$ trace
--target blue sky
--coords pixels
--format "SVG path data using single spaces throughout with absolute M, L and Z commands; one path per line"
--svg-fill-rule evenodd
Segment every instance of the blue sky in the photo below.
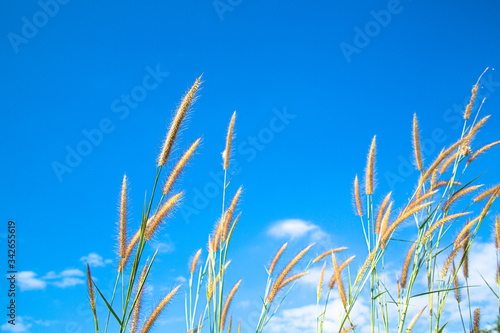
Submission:
M 493 115 L 477 139 L 478 145 L 498 140 L 500 100 L 500 77 L 496 70 L 500 56 L 499 3 L 494 1 L 352 1 L 280 2 L 233 0 L 197 1 L 90 2 L 44 0 L 27 2 L 4 1 L 0 6 L 0 46 L 2 105 L 0 116 L 3 162 L 0 167 L 1 221 L 17 221 L 19 286 L 17 332 L 86 332 L 92 328 L 83 273 L 88 259 L 99 284 L 105 285 L 114 278 L 119 192 L 124 172 L 130 180 L 130 230 L 135 230 L 140 221 L 145 190 L 150 191 L 155 173 L 155 161 L 169 121 L 181 97 L 199 75 L 203 74 L 202 88 L 174 152 L 176 158 L 200 136 L 203 143 L 175 189 L 185 191 L 185 200 L 148 249 L 161 248 L 151 283 L 153 301 L 157 291 L 170 288 L 188 275 L 188 260 L 206 241 L 220 212 L 222 196 L 216 179 L 220 173 L 227 125 L 234 109 L 237 113 L 233 158 L 238 167 L 227 192 L 232 196 L 241 184 L 244 189 L 239 209 L 243 213 L 234 236 L 230 281 L 244 280 L 234 311 L 244 318 L 265 288 L 265 266 L 282 243 L 290 240 L 289 258 L 313 239 L 336 246 L 347 246 L 362 259 L 366 255 L 360 223 L 352 211 L 352 185 L 355 174 L 362 175 L 371 138 L 377 134 L 377 204 L 388 191 L 394 191 L 396 204 L 403 205 L 417 178 L 417 172 L 407 168 L 411 160 L 411 121 L 414 112 L 418 114 L 427 163 L 461 133 L 461 114 L 469 100 L 471 87 L 487 66 L 477 100 L 486 99 L 482 112 Z M 304 282 L 271 329 L 280 333 L 300 306 L 314 303 L 314 290 Z M 489 170 L 482 178 L 484 184 L 498 184 L 500 155 L 494 149 L 470 170 L 471 174 Z M 166 324 L 183 331 L 183 297 L 177 297 L 162 316 L 157 332 Z M 489 226 L 482 227 L 477 253 L 488 253 L 491 243 Z M 6 234 L 2 226 L 2 245 Z

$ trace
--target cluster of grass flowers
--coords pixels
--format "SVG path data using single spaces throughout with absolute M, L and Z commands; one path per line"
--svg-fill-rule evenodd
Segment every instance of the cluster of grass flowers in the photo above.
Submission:
M 473 309 L 470 294 L 474 287 L 470 285 L 468 254 L 480 227 L 484 223 L 494 201 L 500 195 L 500 184 L 483 189 L 478 177 L 468 178 L 466 171 L 469 165 L 485 152 L 500 142 L 496 141 L 476 149 L 471 148 L 476 135 L 490 117 L 479 117 L 480 106 L 475 117 L 471 120 L 479 82 L 473 86 L 471 99 L 464 112 L 464 124 L 460 139 L 445 149 L 426 167 L 420 146 L 417 116 L 413 116 L 413 146 L 416 168 L 420 173 L 413 195 L 398 209 L 391 192 L 383 195 L 377 208 L 374 187 L 376 136 L 371 143 L 367 159 L 363 201 L 358 176 L 354 177 L 354 197 L 355 209 L 363 228 L 368 254 L 354 275 L 349 267 L 355 256 L 339 262 L 339 253 L 346 251 L 346 247 L 333 248 L 310 260 L 303 271 L 295 273 L 298 262 L 305 260 L 314 244 L 310 244 L 281 266 L 281 271 L 274 270 L 287 248 L 287 242 L 278 249 L 267 270 L 268 277 L 262 298 L 262 311 L 254 329 L 258 333 L 263 332 L 298 279 L 304 276 L 312 266 L 323 264 L 315 297 L 317 303 L 316 332 L 322 333 L 332 296 L 340 299 L 342 309 L 338 315 L 338 333 L 358 330 L 353 311 L 360 299 L 368 293 L 370 301 L 370 332 L 410 332 L 426 310 L 429 332 L 443 332 L 449 322 L 445 317 L 444 306 L 449 303 L 450 294 L 454 295 L 464 332 L 480 332 L 480 308 Z M 146 259 L 144 253 L 145 246 L 182 198 L 183 193 L 172 193 L 175 182 L 199 145 L 200 139 L 191 144 L 166 177 L 163 173 L 184 119 L 196 97 L 200 82 L 200 76 L 184 97 L 174 115 L 157 161 L 156 175 L 150 197 L 145 202 L 140 226 L 132 237 L 127 237 L 127 191 L 128 179 L 124 175 L 121 193 L 119 231 L 118 239 L 119 261 L 115 286 L 112 295 L 104 295 L 92 279 L 89 266 L 87 272 L 90 304 L 95 321 L 95 332 L 108 331 L 110 319 L 118 324 L 119 333 L 149 332 L 165 307 L 180 290 L 180 284 L 170 290 L 146 318 L 140 313 L 145 284 L 150 274 L 156 255 Z M 242 192 L 241 186 L 236 190 L 231 200 L 226 200 L 227 192 L 231 190 L 227 179 L 236 117 L 235 112 L 230 119 L 223 157 L 224 180 L 221 215 L 208 238 L 207 250 L 199 249 L 190 261 L 190 276 L 185 294 L 185 311 L 186 333 L 208 331 L 212 333 L 231 332 L 233 324 L 230 306 L 242 283 L 241 278 L 236 284 L 228 286 L 226 276 L 230 263 L 228 256 L 230 241 L 240 217 L 237 213 L 237 205 Z M 390 246 L 408 251 L 395 282 L 385 272 L 385 253 Z M 484 281 L 499 300 L 500 315 L 500 223 L 497 215 L 493 227 L 497 252 L 496 260 L 488 258 L 497 269 L 496 286 Z M 411 219 L 415 225 L 415 237 L 401 244 L 394 234 Z M 407 317 L 413 301 L 427 299 L 426 305 L 412 317 Z M 96 299 L 103 302 L 107 309 L 107 317 L 97 316 Z M 325 276 L 327 264 L 332 266 L 333 276 Z M 466 204 L 457 204 L 458 199 L 470 198 Z M 161 177 L 165 176 L 163 188 L 159 190 Z M 427 285 L 423 291 L 420 283 L 425 280 Z M 241 332 L 241 321 L 236 328 Z M 462 270 L 463 282 L 458 276 Z

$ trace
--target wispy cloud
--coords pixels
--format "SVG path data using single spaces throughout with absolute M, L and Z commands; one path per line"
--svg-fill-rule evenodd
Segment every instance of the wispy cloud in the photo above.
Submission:
M 267 234 L 275 238 L 283 238 L 296 239 L 308 236 L 314 241 L 320 240 L 326 237 L 327 235 L 320 227 L 310 222 L 299 219 L 288 219 L 282 220 L 276 222 L 268 229 Z
M 66 269 L 59 273 L 52 271 L 48 272 L 41 278 L 37 277 L 37 273 L 30 271 L 23 271 L 18 273 L 17 277 L 21 291 L 45 289 L 47 285 L 51 285 L 55 286 L 59 288 L 64 288 L 86 283 L 82 277 L 85 276 L 84 272 L 78 269 Z
M 21 291 L 45 289 L 47 285 L 47 282 L 42 279 L 38 278 L 36 273 L 32 271 L 22 271 L 17 273 L 17 280 L 19 284 Z
M 315 333 L 317 324 L 316 319 L 319 313 L 322 309 L 318 309 L 316 304 L 312 304 L 299 307 L 281 310 L 268 324 L 268 328 L 270 332 L 279 333 Z M 330 301 L 326 313 L 323 328 L 324 331 L 338 331 L 340 324 L 339 318 L 341 313 L 343 313 L 343 306 L 339 298 L 330 297 Z M 351 320 L 360 327 L 364 326 L 369 318 L 369 309 L 365 304 L 364 298 L 359 298 L 356 305 L 350 315 Z M 345 328 L 350 325 L 346 324 Z
M 26 323 L 23 317 L 21 316 L 17 316 L 15 320 L 15 325 L 10 324 L 6 323 L 0 326 L 0 330 L 3 332 L 7 332 L 26 333 L 30 331 L 28 330 L 32 327 L 32 323 Z
M 81 257 L 80 260 L 83 264 L 87 264 L 88 263 L 90 267 L 103 267 L 107 265 L 112 263 L 112 259 L 108 259 L 104 260 L 103 257 L 96 253 L 92 252 L 93 253 L 90 253 L 86 256 Z

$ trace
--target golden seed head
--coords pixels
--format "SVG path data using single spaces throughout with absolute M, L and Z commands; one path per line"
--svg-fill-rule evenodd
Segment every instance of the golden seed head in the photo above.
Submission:
M 322 288 L 324 276 L 324 274 L 326 266 L 326 261 L 325 261 L 322 268 L 320 276 L 320 280 L 318 285 L 317 296 L 317 302 L 321 298 Z
M 145 233 L 145 238 L 149 241 L 155 232 L 171 210 L 174 208 L 183 194 L 181 191 L 180 193 L 172 197 L 162 205 L 158 212 L 148 221 L 147 227 Z
M 374 180 L 374 166 L 375 160 L 376 140 L 376 136 L 374 136 L 371 144 L 367 160 L 366 174 L 365 183 L 365 193 L 368 195 L 373 194 Z
M 281 289 L 291 282 L 298 279 L 303 276 L 309 273 L 310 272 L 303 272 L 294 275 L 284 280 L 281 284 L 279 288 Z
M 392 208 L 393 202 L 390 202 L 385 212 L 380 226 L 379 233 L 380 237 L 384 235 L 387 229 L 387 227 L 389 223 L 390 216 Z
M 347 302 L 347 300 L 341 277 L 341 271 L 338 266 L 335 256 L 335 254 L 332 254 L 332 263 L 333 261 L 335 279 L 337 283 L 337 285 L 340 297 L 344 307 L 345 309 Z
M 419 137 L 419 131 L 416 113 L 415 112 L 413 119 L 413 143 L 414 151 L 415 163 L 419 171 L 422 171 L 423 169 L 421 153 Z
M 183 120 L 188 111 L 190 106 L 195 98 L 196 92 L 200 83 L 201 75 L 195 82 L 191 88 L 186 94 L 183 99 L 172 121 L 160 154 L 158 158 L 158 166 L 162 166 L 165 165 L 169 156 L 180 128 Z
M 316 263 L 327 256 L 333 254 L 331 253 L 335 253 L 349 249 L 346 247 L 340 247 L 342 248 L 337 248 L 329 250 L 316 257 L 313 261 L 313 263 Z
M 197 263 L 201 254 L 202 250 L 200 249 L 199 249 L 194 256 L 190 266 L 190 273 L 193 275 L 196 269 Z
M 87 262 L 87 279 L 89 296 L 91 309 L 94 315 L 95 318 L 96 314 L 96 311 L 95 298 L 93 290 L 93 287 L 91 275 L 89 265 Z
M 498 215 L 497 213 L 495 220 L 495 245 L 498 251 L 499 250 L 500 252 L 500 224 Z
M 476 203 L 482 200 L 491 195 L 500 189 L 500 185 L 497 185 L 493 187 L 484 191 L 475 197 L 473 200 Z
M 169 176 L 163 188 L 163 195 L 168 195 L 173 186 L 175 182 L 178 178 L 187 163 L 192 156 L 200 142 L 202 138 L 199 138 L 191 145 L 189 149 L 185 151 L 185 152 L 172 171 Z
M 479 333 L 480 331 L 479 327 L 480 327 L 480 307 L 476 308 L 474 312 L 473 325 L 473 332 L 475 333 Z
M 391 196 L 391 194 L 393 192 L 389 192 L 384 199 L 378 211 L 377 218 L 376 217 L 375 232 L 377 234 L 379 234 L 380 230 L 380 226 L 387 206 Z
M 362 217 L 363 215 L 362 207 L 361 203 L 359 187 L 358 177 L 356 174 L 354 182 L 354 196 L 356 208 L 358 216 Z
M 401 288 L 406 288 L 407 278 L 409 267 L 413 257 L 416 246 L 416 241 L 410 248 L 405 259 L 403 266 L 400 284 L 401 284 Z
M 500 141 L 495 141 L 497 142 L 494 142 L 484 146 L 472 154 L 469 158 L 467 162 L 467 166 L 469 164 L 486 151 L 493 147 L 494 146 L 500 144 Z
M 276 280 L 271 289 L 267 298 L 267 304 L 271 303 L 278 292 L 281 288 L 281 285 L 287 275 L 290 271 L 297 263 L 307 252 L 314 244 L 311 244 L 300 252 L 289 262 L 278 276 Z
M 233 137 L 233 131 L 235 120 L 236 115 L 236 111 L 235 111 L 232 116 L 228 129 L 226 141 L 226 145 L 225 150 L 223 154 L 224 166 L 224 170 L 227 170 L 229 167 L 229 163 L 231 152 L 231 145 Z
M 136 294 L 137 300 L 134 307 L 132 317 L 131 329 L 130 331 L 131 333 L 135 333 L 137 332 L 140 316 L 140 312 L 142 304 L 142 298 L 144 290 L 144 283 L 146 278 L 146 274 L 148 266 L 148 259 L 141 273 L 137 287 Z
M 477 83 L 473 86 L 472 91 L 472 95 L 468 105 L 466 107 L 464 114 L 464 120 L 468 120 L 470 116 L 472 108 L 472 106 L 476 97 L 477 92 L 478 88 L 478 83 Z
M 162 301 L 156 307 L 153 312 L 145 323 L 141 331 L 141 333 L 145 333 L 149 332 L 157 318 L 166 305 L 169 303 L 172 298 L 176 293 L 177 292 L 181 285 L 179 285 L 173 289 L 170 293 L 166 295 Z
M 356 256 L 352 256 L 345 261 L 338 267 L 339 273 L 340 275 L 342 272 L 347 266 L 355 257 Z M 332 290 L 337 279 L 337 276 L 335 272 L 334 273 L 329 283 L 329 289 Z
M 233 217 L 235 209 L 239 199 L 242 189 L 242 187 L 240 187 L 233 198 L 229 207 L 226 211 L 223 217 L 222 235 L 221 242 L 225 242 L 228 235 L 228 233 L 229 227 Z
M 274 257 L 272 261 L 268 270 L 268 274 L 271 275 L 272 275 L 273 272 L 276 264 L 287 246 L 287 243 L 284 243 L 278 251 Z
M 223 309 L 221 319 L 221 326 L 223 330 L 225 326 L 225 322 L 228 310 L 231 302 L 236 292 L 242 281 L 243 280 L 239 280 L 233 287 L 230 292 L 227 298 L 226 299 Z
M 120 258 L 124 258 L 126 249 L 126 236 L 127 214 L 127 179 L 126 175 L 124 175 L 122 183 L 121 195 L 120 206 L 120 213 L 119 236 L 119 254 Z
M 474 191 L 483 186 L 484 185 L 472 185 L 474 186 L 469 186 L 465 188 L 463 188 L 456 192 L 443 204 L 442 209 L 443 211 L 447 211 L 450 207 L 455 201 L 473 191 Z
M 460 303 L 461 301 L 461 295 L 459 287 L 459 284 L 457 272 L 455 265 L 455 263 L 453 260 L 452 265 L 452 266 L 454 277 L 453 281 L 455 297 L 457 301 L 457 303 Z

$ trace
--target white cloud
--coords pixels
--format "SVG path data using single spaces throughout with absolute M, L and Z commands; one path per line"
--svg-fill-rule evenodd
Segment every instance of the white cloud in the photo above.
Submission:
M 36 273 L 32 271 L 22 271 L 17 273 L 17 280 L 19 284 L 21 291 L 30 290 L 45 289 L 47 284 L 47 282 L 42 279 L 38 278 Z
M 79 269 L 66 269 L 60 273 L 60 276 L 65 277 L 81 276 L 85 276 L 84 272 Z
M 179 276 L 175 278 L 175 281 L 180 283 L 184 283 L 188 281 L 187 280 L 184 276 Z
M 282 220 L 275 223 L 270 227 L 267 233 L 271 236 L 277 238 L 286 238 L 295 239 L 303 237 L 308 235 L 315 241 L 322 239 L 328 235 L 318 226 L 310 222 L 305 221 L 300 219 L 285 219 L 287 220 Z
M 103 257 L 96 253 L 90 253 L 86 256 L 84 256 L 80 258 L 80 260 L 83 264 L 87 264 L 88 263 L 90 267 L 103 267 L 107 265 L 112 263 L 112 259 L 108 259 L 104 260 Z
M 152 245 L 151 246 L 156 250 L 157 248 L 158 252 L 159 253 L 169 253 L 174 252 L 175 248 L 174 244 L 170 242 L 161 242 L 153 241 Z
M 14 325 L 7 323 L 3 324 L 0 328 L 2 332 L 14 332 L 18 333 L 23 332 L 29 332 L 29 330 L 32 326 L 32 324 L 24 322 L 23 317 L 19 316 L 17 316 L 15 320 L 15 325 Z
M 269 321 L 267 328 L 270 332 L 279 333 L 315 333 L 317 323 L 316 319 L 323 308 L 319 308 L 314 304 L 294 308 L 279 310 L 277 314 Z M 330 297 L 330 301 L 325 315 L 323 327 L 323 332 L 338 331 L 340 324 L 339 319 L 344 311 L 342 304 L 339 298 Z M 353 322 L 359 329 L 365 325 L 369 319 L 369 309 L 365 304 L 364 298 L 358 298 L 357 304 L 352 311 L 350 317 Z M 350 327 L 350 324 L 345 324 L 344 328 Z
M 31 271 L 25 271 L 17 273 L 17 277 L 21 290 L 21 291 L 43 289 L 45 289 L 48 284 L 55 286 L 59 288 L 64 288 L 86 283 L 85 282 L 84 279 L 80 278 L 85 276 L 84 272 L 78 269 L 67 269 L 58 274 L 53 271 L 46 273 L 44 277 L 38 278 L 36 273 Z
M 82 279 L 74 277 L 65 277 L 60 280 L 61 281 L 56 281 L 52 283 L 55 286 L 61 288 L 71 287 L 76 285 L 83 284 L 86 282 Z

